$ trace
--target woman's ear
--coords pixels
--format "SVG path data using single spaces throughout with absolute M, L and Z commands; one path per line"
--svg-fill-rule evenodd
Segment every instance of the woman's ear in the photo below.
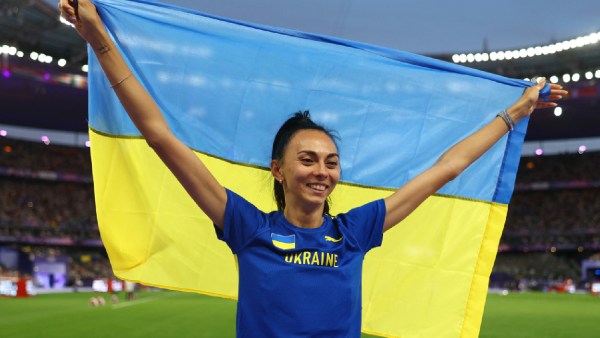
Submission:
M 283 180 L 283 176 L 281 172 L 281 168 L 280 164 L 278 160 L 272 160 L 270 164 L 270 169 L 274 179 L 281 183 Z

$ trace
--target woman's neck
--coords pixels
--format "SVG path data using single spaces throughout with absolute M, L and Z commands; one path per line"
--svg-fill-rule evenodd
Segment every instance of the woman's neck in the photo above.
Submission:
M 292 224 L 298 227 L 303 228 L 317 228 L 321 226 L 323 222 L 323 208 L 316 208 L 308 210 L 286 206 L 284 210 L 284 215 L 287 221 Z

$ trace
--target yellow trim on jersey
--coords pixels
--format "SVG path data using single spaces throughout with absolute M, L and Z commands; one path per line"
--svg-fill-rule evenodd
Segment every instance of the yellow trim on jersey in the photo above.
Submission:
M 343 237 L 338 238 L 340 239 L 336 239 L 334 238 L 329 236 L 325 236 L 325 240 L 327 241 L 336 243 L 341 241 Z

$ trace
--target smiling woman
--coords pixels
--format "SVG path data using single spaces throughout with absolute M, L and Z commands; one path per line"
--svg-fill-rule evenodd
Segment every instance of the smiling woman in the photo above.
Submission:
M 360 335 L 362 262 L 367 251 L 381 244 L 386 208 L 382 199 L 333 218 L 329 214 L 328 198 L 340 179 L 338 148 L 330 131 L 312 121 L 308 111 L 296 114 L 286 121 L 278 131 L 273 144 L 271 170 L 274 180 L 274 191 L 279 211 L 265 213 L 228 189 L 223 228 L 218 234 L 238 257 L 240 279 L 238 309 L 238 336 L 251 336 L 259 331 L 270 337 L 305 336 L 319 333 L 334 337 Z

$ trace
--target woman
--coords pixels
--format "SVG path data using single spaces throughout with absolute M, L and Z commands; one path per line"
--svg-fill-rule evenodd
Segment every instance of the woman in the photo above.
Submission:
M 451 148 L 430 168 L 384 199 L 372 202 L 335 217 L 330 217 L 327 199 L 340 179 L 339 155 L 334 139 L 327 130 L 311 121 L 308 113 L 297 113 L 284 124 L 275 137 L 270 168 L 275 181 L 274 186 L 279 211 L 265 214 L 239 196 L 220 185 L 194 153 L 174 136 L 156 104 L 133 75 L 109 37 L 93 5 L 87 0 L 79 1 L 77 13 L 69 0 L 61 0 L 59 6 L 62 16 L 72 23 L 93 49 L 112 87 L 131 118 L 149 144 L 178 179 L 193 199 L 215 225 L 219 238 L 225 241 L 238 257 L 240 279 L 237 324 L 237 336 L 265 337 L 299 336 L 356 337 L 360 335 L 362 261 L 367 251 L 381 244 L 383 233 L 405 218 L 428 197 L 457 176 L 501 138 L 522 118 L 531 114 L 535 108 L 554 107 L 555 103 L 538 101 L 539 90 L 546 84 L 544 80 L 526 90 L 521 98 L 493 121 Z M 557 85 L 552 85 L 550 99 L 559 99 L 565 92 Z

